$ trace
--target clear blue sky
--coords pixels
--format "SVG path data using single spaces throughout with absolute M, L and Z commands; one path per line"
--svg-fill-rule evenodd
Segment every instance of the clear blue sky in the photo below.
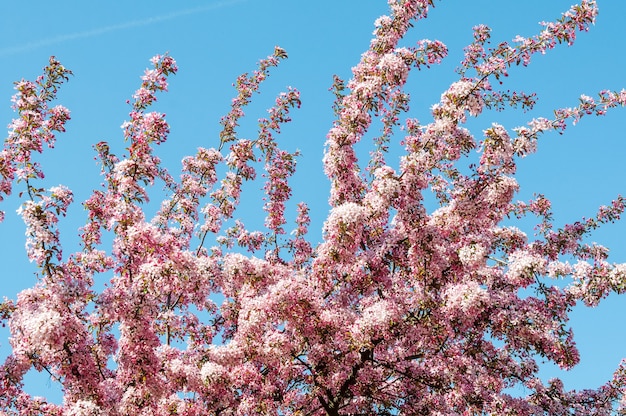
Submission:
M 168 52 L 178 61 L 180 72 L 171 79 L 169 94 L 161 95 L 155 109 L 167 113 L 171 128 L 170 139 L 159 152 L 172 173 L 177 173 L 182 157 L 193 152 L 197 146 L 218 146 L 219 118 L 227 112 L 234 90 L 230 85 L 241 72 L 253 70 L 257 61 L 272 52 L 275 44 L 287 50 L 290 58 L 275 70 L 249 113 L 247 131 L 251 131 L 277 93 L 290 84 L 302 92 L 303 105 L 282 135 L 287 147 L 303 151 L 294 182 L 294 201 L 306 200 L 312 207 L 312 237 L 318 242 L 325 217 L 328 185 L 321 164 L 325 136 L 332 123 L 332 94 L 328 92 L 334 73 L 346 78 L 369 43 L 374 19 L 388 10 L 385 0 L 264 1 L 244 0 L 168 2 L 140 1 L 85 2 L 84 1 L 30 1 L 27 9 L 18 1 L 0 1 L 0 104 L 0 118 L 6 126 L 14 116 L 9 104 L 14 80 L 35 78 L 52 54 L 76 74 L 59 94 L 59 101 L 73 112 L 67 133 L 59 136 L 57 147 L 39 159 L 48 174 L 45 186 L 64 184 L 74 190 L 77 202 L 60 228 L 68 251 L 77 246 L 77 228 L 86 221 L 80 204 L 101 181 L 91 145 L 105 139 L 122 154 L 122 124 L 130 108 L 125 103 L 139 85 L 139 77 L 154 54 Z M 598 206 L 626 192 L 625 178 L 626 134 L 622 124 L 626 110 L 618 109 L 601 119 L 586 119 L 563 135 L 546 135 L 540 143 L 539 153 L 523 160 L 519 167 L 520 199 L 540 192 L 552 199 L 557 225 L 594 215 Z M 550 117 L 553 108 L 575 106 L 581 93 L 593 96 L 601 89 L 620 90 L 626 86 L 625 1 L 599 0 L 600 14 L 591 32 L 580 34 L 574 48 L 561 47 L 535 59 L 529 68 L 513 69 L 503 87 L 538 92 L 539 104 L 530 115 L 519 112 L 488 113 L 470 124 L 476 137 L 495 120 L 510 128 L 524 124 L 534 116 Z M 427 21 L 418 22 L 404 43 L 411 44 L 422 38 L 439 39 L 449 46 L 450 54 L 442 66 L 411 74 L 409 88 L 412 95 L 411 116 L 429 122 L 429 108 L 455 78 L 453 70 L 462 58 L 462 48 L 472 40 L 472 26 L 483 23 L 493 27 L 492 42 L 511 40 L 515 35 L 530 36 L 540 30 L 539 21 L 556 19 L 574 0 L 487 1 L 439 0 Z M 567 388 L 591 388 L 608 379 L 622 357 L 626 357 L 625 328 L 626 298 L 611 298 L 595 310 L 576 309 L 571 322 L 581 350 L 582 364 L 565 375 L 549 368 L 543 374 L 564 376 Z M 34 284 L 36 269 L 25 259 L 23 222 L 14 214 L 20 203 L 14 196 L 1 205 L 8 219 L 0 225 L 0 295 L 14 298 L 17 292 Z M 595 234 L 592 239 L 611 248 L 612 261 L 626 262 L 626 225 L 622 222 Z M 27 391 L 53 398 L 56 393 L 46 377 L 38 377 L 39 385 Z M 0 360 L 8 354 L 6 328 L 0 331 Z

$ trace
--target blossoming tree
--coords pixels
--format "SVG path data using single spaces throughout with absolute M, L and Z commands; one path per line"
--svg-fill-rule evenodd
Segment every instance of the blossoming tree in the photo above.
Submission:
M 288 55 L 278 47 L 254 72 L 238 77 L 231 110 L 220 122 L 223 128 L 214 148 L 202 148 L 183 160 L 181 177 L 171 176 L 153 152 L 170 132 L 163 114 L 148 111 L 178 67 L 170 56 L 156 56 L 134 95 L 129 119 L 123 126 L 128 155 L 114 156 L 106 142 L 96 144 L 105 186 L 83 203 L 88 215 L 81 232 L 82 250 L 69 255 L 62 252 L 57 224 L 73 200 L 71 190 L 61 186 L 45 190 L 36 185 L 45 173 L 31 158 L 63 131 L 71 113 L 62 106 L 51 107 L 58 88 L 72 73 L 52 57 L 41 78 L 16 83 L 15 118 L 0 156 L 0 194 L 8 195 L 17 186 L 25 199 L 20 212 L 27 226 L 27 255 L 39 268 L 39 283 L 0 304 L 0 318 L 10 327 L 12 352 L 0 368 L 0 413 L 38 415 L 246 415 L 259 414 L 332 415 L 588 415 L 617 413 L 626 383 L 626 367 L 622 364 L 607 383 L 592 391 L 567 391 L 560 380 L 541 381 L 537 376 L 540 358 L 570 369 L 580 361 L 567 318 L 574 304 L 595 305 L 609 294 L 626 290 L 626 264 L 608 264 L 606 248 L 585 243 L 584 236 L 604 223 L 616 220 L 625 209 L 622 197 L 599 209 L 595 217 L 557 228 L 552 225 L 549 200 L 540 196 L 526 203 L 514 200 L 518 185 L 514 177 L 518 160 L 535 150 L 538 138 L 547 131 L 558 131 L 588 115 L 599 115 L 626 103 L 626 92 L 600 91 L 597 98 L 582 96 L 575 107 L 556 110 L 552 119 L 532 119 L 526 126 L 510 129 L 495 123 L 478 138 L 462 125 L 488 108 L 533 107 L 535 95 L 498 90 L 499 82 L 513 65 L 530 65 L 533 55 L 575 41 L 576 31 L 586 31 L 598 12 L 594 0 L 583 0 L 535 36 L 489 46 L 490 28 L 478 25 L 458 70 L 459 79 L 444 91 L 428 125 L 407 117 L 409 96 L 402 90 L 411 69 L 433 66 L 446 57 L 446 46 L 437 41 L 421 41 L 411 48 L 397 46 L 414 21 L 425 18 L 433 0 L 390 0 L 390 14 L 377 20 L 373 40 L 347 83 L 336 77 L 334 84 L 336 121 L 327 135 L 324 167 L 331 184 L 329 216 L 324 224 L 324 241 L 314 248 L 306 238 L 309 221 L 307 204 L 288 205 L 297 154 L 282 150 L 275 138 L 301 100 L 295 88 L 279 95 L 253 140 L 240 138 L 237 129 L 245 108 L 271 69 Z M 236 215 L 244 182 L 254 180 L 263 169 L 265 230 L 250 230 Z M 31 369 L 47 372 L 63 388 L 63 404 L 54 404 L 23 391 L 23 376 Z M 357 161 L 356 146 L 376 122 L 383 132 L 374 139 L 369 163 Z M 153 184 L 165 184 L 168 196 L 152 219 L 144 211 Z M 396 170 L 386 161 L 388 144 L 401 128 L 404 151 Z M 504 220 L 529 216 L 539 218 L 539 233 L 531 238 Z M 458 161 L 472 149 L 479 149 L 479 160 L 467 170 Z M 286 216 L 289 209 L 298 210 L 294 230 L 288 234 Z M 437 208 L 424 201 L 426 191 L 436 195 Z M 525 386 L 528 396 L 510 394 L 514 386 Z M 94 288 L 100 278 L 108 281 L 101 292 Z M 554 278 L 568 279 L 569 285 L 556 284 Z

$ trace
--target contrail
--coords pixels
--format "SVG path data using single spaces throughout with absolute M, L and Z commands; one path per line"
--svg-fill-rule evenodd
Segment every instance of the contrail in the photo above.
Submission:
M 85 31 L 56 36 L 52 38 L 44 39 L 16 46 L 0 49 L 0 57 L 12 55 L 47 46 L 78 39 L 82 39 L 101 35 L 120 30 L 150 25 L 184 16 L 208 11 L 231 6 L 247 0 L 226 0 L 195 8 L 182 10 L 165 15 L 157 16 L 144 19 L 131 21 L 118 24 Z

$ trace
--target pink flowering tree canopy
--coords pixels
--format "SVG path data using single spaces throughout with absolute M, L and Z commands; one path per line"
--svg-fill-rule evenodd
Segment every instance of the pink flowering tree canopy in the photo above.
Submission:
M 330 212 L 323 226 L 323 241 L 315 246 L 307 237 L 310 211 L 305 202 L 291 201 L 291 183 L 299 154 L 281 149 L 278 139 L 281 128 L 300 105 L 300 93 L 292 88 L 279 95 L 265 118 L 259 119 L 256 138 L 244 140 L 237 130 L 254 93 L 287 53 L 278 47 L 251 72 L 239 76 L 230 111 L 219 121 L 223 129 L 211 148 L 201 148 L 183 160 L 181 173 L 173 176 L 162 164 L 156 148 L 168 138 L 169 126 L 164 114 L 150 110 L 178 68 L 171 55 L 154 56 L 130 102 L 130 115 L 122 127 L 127 152 L 122 156 L 114 155 L 106 141 L 94 145 L 102 172 L 103 186 L 82 203 L 87 216 L 80 233 L 82 248 L 73 254 L 62 251 L 58 224 L 74 198 L 67 187 L 39 188 L 45 170 L 32 157 L 51 146 L 70 118 L 70 110 L 54 104 L 58 88 L 71 78 L 71 72 L 53 57 L 37 80 L 16 82 L 13 103 L 16 114 L 0 155 L 0 198 L 18 191 L 24 200 L 19 212 L 26 226 L 28 258 L 38 267 L 38 284 L 0 303 L 0 320 L 10 328 L 11 355 L 0 365 L 0 413 L 10 415 L 534 415 L 607 415 L 622 411 L 626 365 L 617 367 L 612 378 L 594 390 L 568 391 L 560 379 L 539 379 L 539 363 L 546 360 L 566 369 L 577 365 L 580 358 L 567 317 L 576 304 L 596 305 L 610 294 L 626 291 L 626 264 L 609 264 L 607 248 L 585 242 L 590 232 L 622 215 L 626 204 L 621 196 L 599 208 L 596 215 L 558 228 L 553 224 L 550 201 L 541 195 L 529 201 L 517 201 L 516 167 L 521 158 L 535 151 L 540 136 L 626 105 L 626 92 L 604 90 L 520 127 L 495 124 L 478 133 L 463 126 L 489 109 L 533 108 L 536 95 L 501 89 L 511 67 L 531 65 L 534 57 L 561 45 L 572 45 L 578 33 L 590 29 L 598 10 L 594 0 L 583 0 L 533 36 L 490 44 L 490 28 L 478 25 L 457 70 L 458 76 L 432 108 L 432 121 L 425 124 L 412 117 L 404 87 L 412 70 L 426 70 L 444 60 L 448 50 L 442 42 L 410 39 L 406 31 L 425 18 L 434 0 L 389 0 L 389 15 L 378 18 L 370 45 L 346 83 L 337 76 L 333 86 L 336 120 L 328 132 L 323 163 L 330 185 Z M 263 182 L 265 222 L 260 231 L 246 226 L 237 211 L 246 182 Z M 25 392 L 24 375 L 32 369 L 46 373 L 63 388 L 61 405 Z M 358 159 L 365 135 L 379 126 L 366 161 Z M 528 235 L 512 224 L 527 217 L 538 221 L 536 234 Z M 156 209 L 148 210 L 151 192 L 165 187 L 166 197 Z M 404 147 L 398 163 L 388 149 L 392 141 Z M 478 157 L 468 169 L 461 162 L 471 151 Z M 400 47 L 402 38 L 415 46 Z

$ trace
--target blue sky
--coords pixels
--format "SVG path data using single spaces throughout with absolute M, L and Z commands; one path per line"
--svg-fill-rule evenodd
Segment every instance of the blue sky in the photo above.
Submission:
M 241 0 L 172 2 L 136 1 L 88 2 L 63 0 L 58 2 L 30 1 L 28 10 L 18 1 L 0 1 L 0 104 L 0 117 L 6 126 L 14 115 L 9 104 L 14 80 L 35 78 L 53 54 L 75 74 L 59 93 L 59 101 L 73 112 L 67 133 L 59 136 L 56 148 L 39 158 L 48 175 L 44 186 L 63 184 L 73 189 L 77 201 L 60 228 L 67 252 L 77 247 L 77 229 L 86 220 L 80 203 L 100 184 L 99 169 L 94 160 L 93 144 L 107 139 L 113 150 L 121 153 L 124 146 L 120 127 L 130 109 L 125 103 L 139 85 L 139 78 L 154 54 L 168 52 L 178 61 L 179 73 L 170 80 L 170 92 L 160 96 L 155 110 L 165 112 L 171 125 L 171 136 L 158 152 L 174 175 L 178 171 L 182 157 L 193 152 L 197 146 L 211 147 L 218 145 L 219 118 L 226 113 L 235 90 L 230 86 L 241 72 L 249 71 L 278 44 L 290 54 L 264 85 L 241 131 L 253 133 L 256 120 L 272 102 L 275 95 L 290 85 L 301 90 L 303 105 L 281 136 L 286 147 L 303 151 L 294 181 L 294 202 L 303 200 L 312 206 L 312 239 L 321 240 L 321 226 L 328 211 L 326 182 L 321 165 L 325 136 L 332 123 L 332 74 L 346 78 L 368 45 L 375 18 L 388 11 L 384 0 L 319 0 L 315 2 Z M 557 225 L 594 215 L 599 205 L 608 203 L 619 193 L 626 194 L 625 176 L 626 134 L 623 128 L 625 109 L 617 109 L 601 119 L 588 118 L 562 136 L 555 134 L 543 136 L 538 153 L 523 160 L 519 167 L 520 199 L 540 192 L 552 199 Z M 580 34 L 574 48 L 561 47 L 535 59 L 529 68 L 514 68 L 502 87 L 537 92 L 540 100 L 533 113 L 512 112 L 488 113 L 469 124 L 477 138 L 495 120 L 510 129 L 539 116 L 550 117 L 553 108 L 575 106 L 581 93 L 593 96 L 601 89 L 621 90 L 626 85 L 625 2 L 610 0 L 599 0 L 600 14 L 591 32 Z M 404 44 L 413 44 L 422 38 L 439 39 L 449 46 L 450 55 L 441 66 L 411 74 L 408 88 L 412 96 L 410 116 L 429 122 L 429 108 L 455 78 L 454 69 L 462 59 L 463 47 L 472 40 L 472 26 L 482 23 L 492 26 L 492 42 L 509 41 L 516 35 L 529 36 L 540 30 L 539 21 L 556 19 L 575 0 L 475 1 L 438 0 L 428 19 L 417 23 Z M 549 367 L 543 374 L 564 376 L 567 388 L 591 388 L 608 379 L 621 358 L 626 356 L 624 323 L 625 299 L 614 297 L 593 310 L 577 309 L 572 316 L 572 325 L 581 350 L 582 364 L 565 375 Z M 20 202 L 14 195 L 0 206 L 8 215 L 0 227 L 0 261 L 4 266 L 0 275 L 0 296 L 12 297 L 35 282 L 35 268 L 25 259 L 23 224 L 15 213 Z M 612 225 L 592 236 L 595 241 L 612 248 L 611 260 L 626 262 L 625 223 Z M 38 378 L 38 394 L 49 395 L 53 390 L 46 378 Z M 0 359 L 7 355 L 7 331 L 0 330 Z M 259 209 L 247 213 L 253 220 Z

